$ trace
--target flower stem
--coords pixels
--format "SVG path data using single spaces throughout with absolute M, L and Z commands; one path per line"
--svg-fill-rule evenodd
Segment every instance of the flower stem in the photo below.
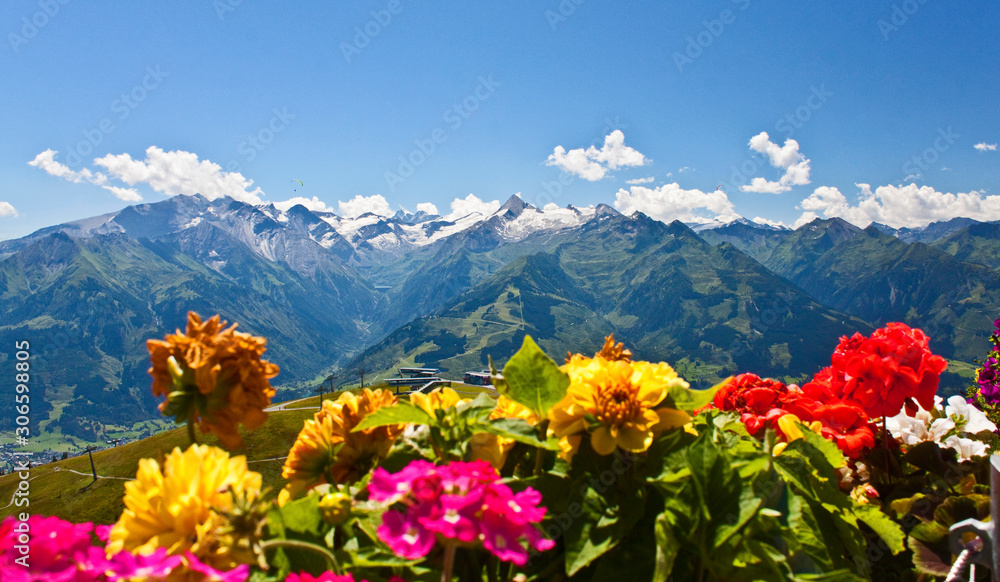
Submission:
M 189 420 L 187 423 L 187 431 L 192 445 L 198 444 L 195 431 L 195 428 L 192 422 Z
M 270 548 L 285 547 L 314 551 L 323 555 L 327 560 L 336 574 L 342 575 L 343 573 L 335 555 L 331 552 L 321 546 L 307 542 L 298 540 L 280 539 L 273 539 L 262 542 L 261 549 L 266 550 Z
M 445 546 L 444 561 L 441 582 L 451 582 L 457 547 L 453 544 L 448 544 Z
M 883 416 L 882 420 L 883 422 L 883 446 L 885 450 L 886 468 L 886 477 L 888 481 L 890 478 L 891 467 L 890 467 L 889 444 L 889 434 L 887 428 L 887 417 Z

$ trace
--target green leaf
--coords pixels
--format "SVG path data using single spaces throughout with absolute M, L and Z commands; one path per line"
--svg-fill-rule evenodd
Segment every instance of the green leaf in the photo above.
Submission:
M 857 576 L 846 569 L 842 569 L 822 574 L 804 574 L 795 576 L 794 581 L 811 582 L 864 582 L 865 579 Z
M 487 415 L 495 409 L 497 400 L 486 393 L 480 393 L 475 399 L 469 402 L 461 402 L 457 405 L 458 410 L 466 414 L 472 414 L 480 418 Z
M 944 452 L 938 443 L 928 441 L 919 443 L 909 449 L 903 457 L 903 461 L 925 471 L 941 477 L 949 477 L 957 472 L 957 467 L 945 458 Z
M 404 401 L 399 401 L 396 405 L 380 408 L 368 416 L 351 431 L 355 432 L 370 428 L 396 424 L 433 424 L 435 420 L 428 415 L 420 408 Z
M 384 551 L 379 548 L 367 548 L 357 552 L 351 552 L 351 563 L 354 568 L 369 568 L 409 566 L 420 562 L 420 559 L 414 560 L 409 560 L 400 557 L 390 552 Z
M 666 406 L 681 410 L 690 413 L 699 408 L 703 407 L 714 399 L 716 392 L 725 384 L 726 380 L 708 389 L 702 390 L 697 390 L 678 385 L 669 387 L 667 391 L 667 396 L 660 406 Z
M 585 491 L 582 501 L 581 515 L 576 516 L 576 512 L 570 509 L 571 522 L 566 526 L 564 539 L 566 546 L 565 562 L 567 575 L 572 576 L 615 547 L 642 516 L 645 506 L 644 499 L 636 495 L 620 495 L 615 488 L 607 489 L 596 480 L 596 486 L 584 485 Z M 582 486 L 579 482 L 572 484 L 570 490 L 576 490 Z M 594 486 L 599 487 L 603 490 L 599 492 Z
M 855 507 L 854 512 L 858 518 L 871 528 L 886 543 L 892 554 L 897 554 L 905 550 L 904 543 L 905 536 L 902 530 L 898 524 L 890 519 L 877 505 L 860 505 Z
M 804 426 L 801 427 L 805 441 L 823 455 L 832 468 L 836 469 L 843 466 L 846 462 L 846 458 L 837 446 L 831 441 L 816 433 Z
M 667 514 L 662 514 L 656 518 L 655 529 L 656 551 L 655 567 L 652 582 L 668 582 L 675 561 L 680 549 L 680 545 L 674 536 L 673 531 L 668 523 Z
M 538 436 L 536 428 L 522 419 L 516 418 L 500 418 L 476 426 L 477 432 L 485 432 L 517 441 L 538 448 L 550 450 L 559 450 L 558 442 L 555 438 L 550 441 L 542 441 Z
M 529 336 L 525 336 L 522 347 L 508 362 L 503 370 L 504 382 L 504 393 L 510 398 L 534 411 L 541 417 L 546 416 L 550 409 L 563 398 L 570 383 L 568 375 L 561 371 L 555 361 L 548 357 Z
M 951 565 L 950 562 L 945 562 L 940 555 L 923 542 L 911 536 L 908 541 L 908 545 L 913 552 L 913 563 L 917 571 L 926 574 L 937 576 L 947 576 L 950 572 Z M 951 557 L 949 552 L 948 557 Z
M 773 464 L 778 473 L 797 493 L 806 497 L 813 501 L 818 501 L 829 507 L 846 509 L 850 507 L 846 497 L 839 490 L 838 484 L 834 479 L 835 472 L 820 452 L 802 439 L 790 442 L 783 452 L 773 458 Z
M 316 535 L 320 534 L 322 519 L 318 504 L 319 500 L 319 495 L 307 495 L 306 497 L 290 502 L 279 508 L 282 523 L 286 529 L 296 532 Z

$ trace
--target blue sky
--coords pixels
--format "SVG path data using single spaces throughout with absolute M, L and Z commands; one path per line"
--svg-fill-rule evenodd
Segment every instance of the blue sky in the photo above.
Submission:
M 536 206 L 607 203 L 667 220 L 762 218 L 791 225 L 817 215 L 912 226 L 956 216 L 1000 220 L 1000 108 L 1000 43 L 996 35 L 1000 9 L 994 2 L 959 6 L 942 0 L 798 4 L 740 0 L 670 2 L 585 0 L 434 3 L 417 0 L 277 3 L 254 0 L 105 2 L 9 0 L 0 5 L 3 136 L 0 142 L 0 239 L 21 236 L 43 226 L 113 211 L 138 200 L 152 202 L 189 189 L 274 202 L 304 195 L 340 213 L 395 210 L 430 203 L 447 215 L 455 198 L 502 202 L 515 192 Z

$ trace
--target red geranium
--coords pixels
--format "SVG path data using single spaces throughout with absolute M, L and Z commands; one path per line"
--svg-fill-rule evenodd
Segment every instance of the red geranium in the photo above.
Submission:
M 912 329 L 904 323 L 890 323 L 867 338 L 857 333 L 850 337 L 843 336 L 832 357 L 832 366 L 821 371 L 803 390 L 814 397 L 825 395 L 829 398 L 838 398 L 859 405 L 870 418 L 892 416 L 900 412 L 907 400 L 913 399 L 925 409 L 933 408 L 940 375 L 948 365 L 943 358 L 932 354 L 928 346 L 930 340 L 920 329 Z
M 821 425 L 820 435 L 835 443 L 842 452 L 850 458 L 858 458 L 864 448 L 874 446 L 874 432 L 864 411 L 858 406 L 829 397 L 826 393 L 812 389 L 809 394 L 803 393 L 791 393 L 783 399 L 782 406 L 787 413 L 793 414 L 806 424 L 818 420 Z
M 789 393 L 789 388 L 782 382 L 766 378 L 761 378 L 755 374 L 745 373 L 731 378 L 719 389 L 714 398 L 714 407 L 720 410 L 738 412 L 749 433 L 754 436 L 763 428 L 774 425 L 778 418 L 787 412 L 781 408 L 782 398 Z

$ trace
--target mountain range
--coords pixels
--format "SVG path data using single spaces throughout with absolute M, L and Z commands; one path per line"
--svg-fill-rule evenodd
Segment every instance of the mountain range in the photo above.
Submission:
M 144 342 L 182 327 L 189 310 L 238 322 L 242 330 L 269 338 L 267 357 L 282 367 L 276 382 L 281 399 L 308 394 L 331 372 L 343 383 L 387 377 L 402 365 L 439 366 L 449 378 L 488 366 L 488 355 L 500 366 L 530 333 L 550 355 L 595 351 L 611 332 L 642 359 L 670 361 L 694 386 L 707 386 L 732 373 L 747 371 L 801 382 L 825 364 L 840 335 L 869 331 L 888 321 L 904 321 L 929 331 L 934 351 L 953 361 L 943 385 L 956 391 L 968 383 L 974 359 L 984 354 L 1000 302 L 1000 225 L 961 219 L 898 232 L 875 223 L 864 230 L 839 219 L 818 219 L 793 231 L 743 220 L 723 225 L 664 224 L 638 212 L 627 217 L 608 206 L 537 209 L 514 195 L 494 213 L 441 216 L 403 212 L 345 217 L 300 206 L 253 205 L 226 197 L 210 200 L 196 194 L 128 207 L 118 212 L 46 228 L 19 239 L 0 242 L 0 342 L 32 342 L 32 430 L 96 440 L 107 430 L 156 416 Z M 12 430 L 12 419 L 4 419 L 0 430 Z M 14 389 L 3 384 L 0 397 Z

